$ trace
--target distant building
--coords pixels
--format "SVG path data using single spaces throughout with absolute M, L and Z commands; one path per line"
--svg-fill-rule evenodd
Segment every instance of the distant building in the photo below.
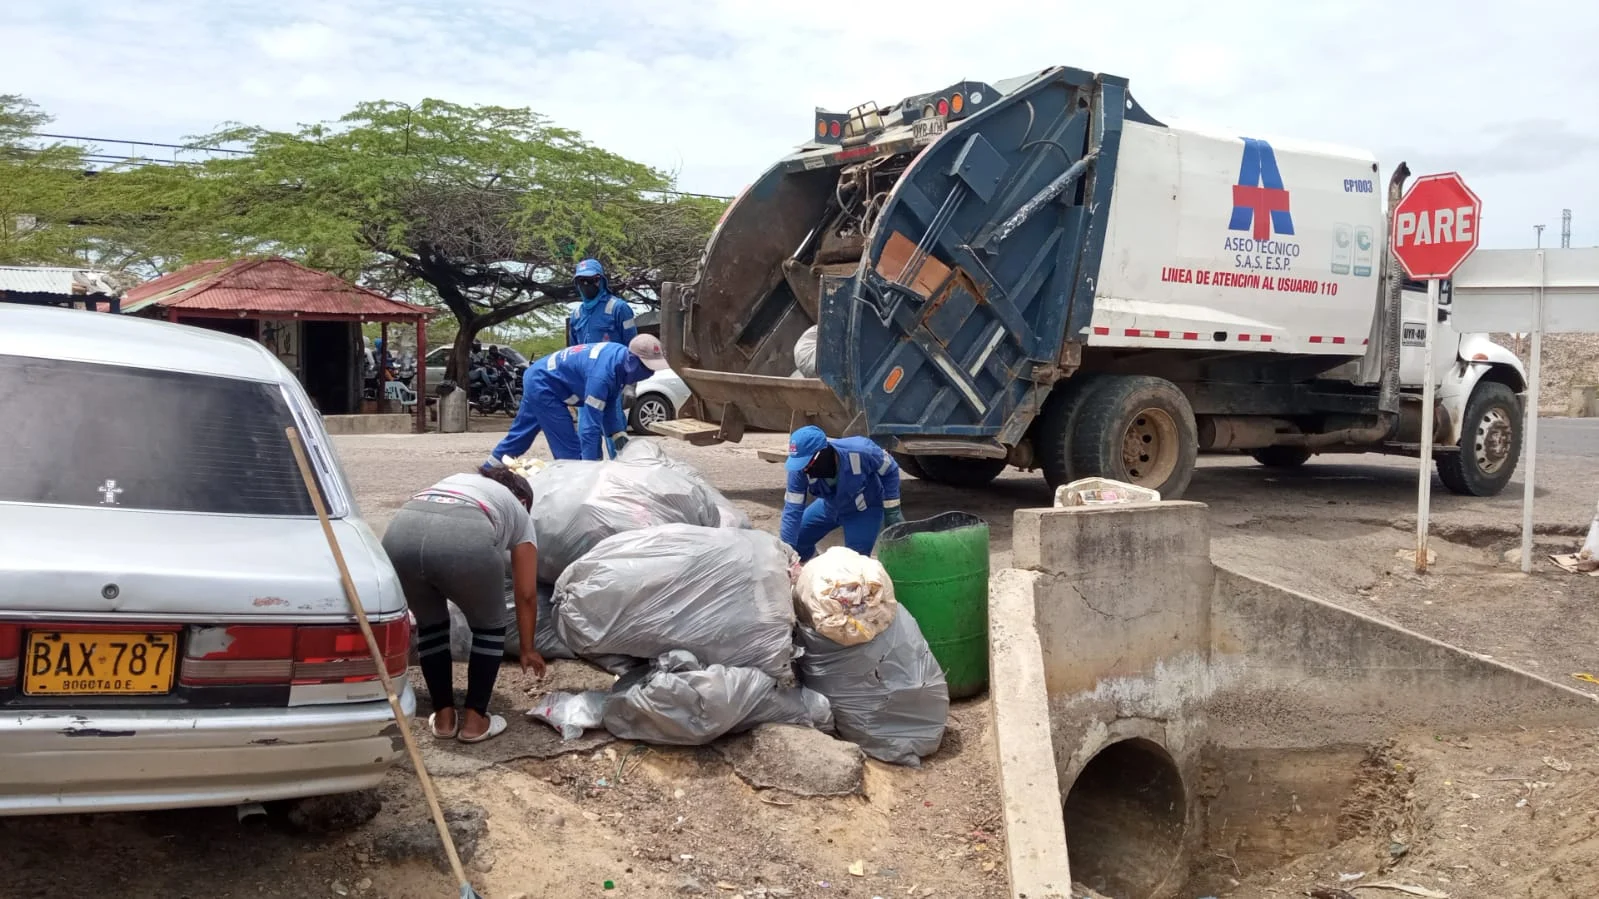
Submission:
M 122 276 L 100 270 L 65 267 L 31 266 L 0 266 L 0 302 L 80 308 L 96 311 L 119 312 L 123 289 Z
M 366 357 L 361 325 L 367 323 L 402 323 L 415 329 L 418 353 L 426 353 L 425 323 L 432 311 L 425 307 L 404 303 L 281 257 L 204 261 L 129 289 L 122 300 L 122 312 L 202 327 L 256 340 L 270 349 L 299 379 L 324 416 L 344 415 L 373 410 L 363 407 L 363 379 Z M 416 430 L 425 431 L 425 402 L 416 402 Z M 415 396 L 425 397 L 425 370 L 418 368 Z

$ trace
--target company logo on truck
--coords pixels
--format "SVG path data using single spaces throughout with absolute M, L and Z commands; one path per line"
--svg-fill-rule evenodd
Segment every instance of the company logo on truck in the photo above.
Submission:
M 1281 235 L 1294 235 L 1294 229 L 1290 209 L 1290 195 L 1283 182 L 1273 149 L 1265 140 L 1245 138 L 1238 183 L 1233 190 L 1234 205 L 1229 229 L 1235 231 L 1252 231 L 1252 238 L 1257 241 L 1268 240 L 1274 231 Z
M 1235 253 L 1235 268 L 1269 271 L 1289 271 L 1292 260 L 1300 255 L 1299 244 L 1273 238 L 1295 234 L 1291 212 L 1290 193 L 1285 186 L 1272 146 L 1263 140 L 1244 137 L 1239 179 L 1233 190 L 1233 206 L 1229 227 L 1229 231 L 1249 233 L 1248 237 L 1228 237 L 1223 249 Z

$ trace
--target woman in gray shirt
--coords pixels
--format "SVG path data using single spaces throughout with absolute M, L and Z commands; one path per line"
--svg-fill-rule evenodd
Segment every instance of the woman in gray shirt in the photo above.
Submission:
M 489 714 L 487 708 L 503 657 L 506 623 L 504 598 L 505 558 L 509 552 L 523 671 L 543 675 L 546 663 L 534 649 L 537 614 L 537 541 L 530 510 L 533 497 L 529 482 L 501 464 L 486 464 L 476 473 L 452 475 L 413 496 L 396 515 L 384 535 L 383 546 L 399 576 L 408 605 L 417 622 L 419 664 L 435 710 L 428 723 L 435 738 L 480 742 L 501 734 L 508 725 L 502 716 Z M 464 713 L 457 713 L 449 644 L 450 626 L 446 599 L 455 602 L 473 631 Z

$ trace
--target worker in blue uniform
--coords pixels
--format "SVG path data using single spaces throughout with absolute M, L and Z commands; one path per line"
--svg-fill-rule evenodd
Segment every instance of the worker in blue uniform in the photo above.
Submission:
M 605 342 L 629 343 L 639 334 L 634 322 L 635 313 L 629 304 L 609 291 L 608 281 L 600 263 L 594 259 L 584 259 L 576 266 L 574 282 L 581 297 L 578 307 L 571 312 L 567 320 L 567 346 L 595 344 Z
M 601 460 L 603 447 L 608 441 L 614 454 L 627 442 L 622 404 L 623 388 L 668 367 L 660 341 L 652 335 L 639 335 L 626 345 L 608 342 L 571 346 L 530 364 L 524 376 L 524 391 L 518 413 L 507 435 L 493 451 L 493 459 L 522 456 L 542 429 L 554 459 Z M 579 410 L 574 423 L 571 408 Z
M 900 470 L 892 456 L 867 437 L 828 438 L 818 426 L 806 426 L 792 432 L 786 464 L 787 484 L 781 523 L 781 539 L 798 553 L 803 562 L 815 555 L 817 543 L 833 530 L 842 527 L 846 547 L 869 556 L 883 527 L 904 521 L 900 495 Z M 808 498 L 813 495 L 817 498 L 807 506 Z

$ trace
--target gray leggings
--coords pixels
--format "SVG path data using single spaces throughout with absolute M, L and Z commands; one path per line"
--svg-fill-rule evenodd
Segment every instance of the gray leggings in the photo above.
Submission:
M 505 601 L 506 555 L 496 548 L 494 530 L 483 512 L 475 506 L 442 504 L 414 500 L 405 504 L 387 528 L 382 544 L 398 575 L 407 603 L 420 628 L 448 622 L 447 599 L 457 604 L 473 631 L 504 631 L 508 614 Z

